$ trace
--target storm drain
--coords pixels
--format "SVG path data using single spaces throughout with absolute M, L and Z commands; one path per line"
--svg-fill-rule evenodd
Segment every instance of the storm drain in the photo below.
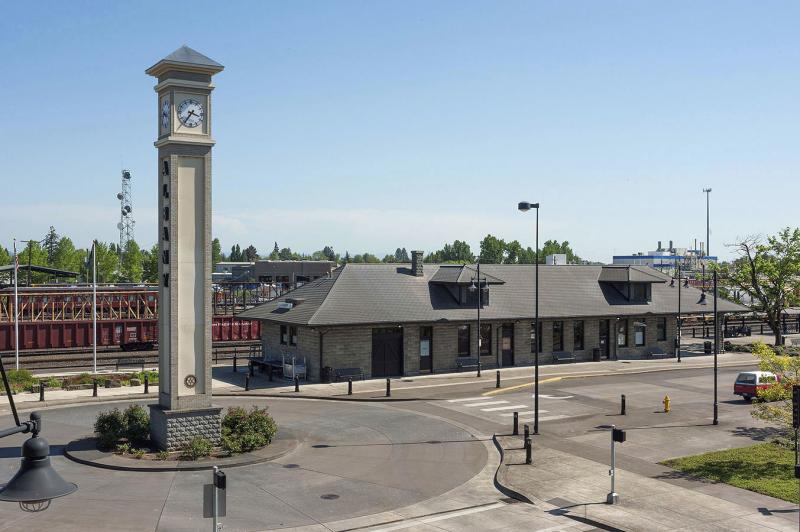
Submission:
M 335 500 L 339 498 L 339 495 L 335 494 L 324 494 L 320 496 L 321 499 L 326 500 Z
M 290 469 L 300 468 L 298 467 L 301 467 L 297 464 L 286 464 L 282 466 L 285 468 Z

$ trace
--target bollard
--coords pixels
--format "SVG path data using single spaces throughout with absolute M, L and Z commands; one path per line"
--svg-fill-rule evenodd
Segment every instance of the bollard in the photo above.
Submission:
M 254 376 L 254 365 L 251 360 L 249 363 L 248 361 L 248 372 L 250 376 Z
M 98 397 L 98 386 L 97 381 L 95 378 L 93 381 L 93 397 Z
M 529 425 L 528 424 L 524 424 L 523 426 L 524 434 L 524 438 L 525 440 L 529 439 L 530 435 Z
M 525 463 L 528 465 L 532 464 L 532 443 L 530 438 L 526 438 L 525 441 L 525 452 L 526 456 Z
M 295 388 L 295 392 L 299 392 L 300 391 L 299 382 L 299 377 L 295 375 L 294 380 Z
M 45 399 L 45 394 L 44 392 L 45 386 L 44 382 L 40 381 L 40 386 L 39 401 L 42 401 L 42 403 Z
M 670 411 L 670 403 L 671 403 L 670 399 L 668 395 L 665 395 L 665 397 L 663 401 L 664 407 L 664 413 L 669 413 Z
M 513 430 L 512 435 L 518 435 L 519 433 L 519 417 L 518 412 L 514 412 L 513 415 Z
M 347 394 L 350 395 L 352 395 L 352 377 L 348 377 L 348 390 Z
M 145 374 L 144 377 L 144 394 L 148 394 L 149 392 L 149 378 L 148 374 Z
M 237 354 L 238 353 L 234 352 L 233 363 L 233 372 L 238 373 L 237 360 Z
M 626 415 L 626 398 L 625 394 L 621 394 L 621 415 Z
M 250 375 L 248 374 L 245 379 L 245 391 L 250 391 Z
M 389 378 L 387 378 L 386 381 L 386 397 L 390 397 L 391 395 L 391 382 Z
M 497 371 L 496 372 L 496 388 L 500 388 L 501 387 L 500 380 L 500 374 L 499 370 Z

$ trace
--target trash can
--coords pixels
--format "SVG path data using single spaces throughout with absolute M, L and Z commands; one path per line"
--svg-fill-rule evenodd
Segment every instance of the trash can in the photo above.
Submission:
M 329 383 L 332 381 L 333 377 L 333 368 L 328 366 L 322 368 L 321 382 L 324 383 Z
M 704 353 L 707 354 L 712 354 L 712 342 L 710 341 L 705 341 L 704 344 Z
M 597 362 L 601 361 L 601 352 L 600 348 L 593 348 L 592 354 L 593 360 L 593 361 Z

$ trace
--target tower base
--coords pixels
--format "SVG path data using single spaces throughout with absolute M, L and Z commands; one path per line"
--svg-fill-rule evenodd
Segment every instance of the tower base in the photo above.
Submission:
M 214 446 L 219 445 L 221 434 L 221 407 L 214 407 L 178 410 L 166 410 L 160 405 L 150 405 L 150 434 L 153 445 L 159 449 L 169 451 L 177 451 L 181 449 L 193 439 L 199 437 L 207 438 Z

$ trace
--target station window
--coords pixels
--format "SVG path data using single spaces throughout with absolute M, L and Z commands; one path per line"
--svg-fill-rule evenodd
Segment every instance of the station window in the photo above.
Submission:
M 634 322 L 634 340 L 635 346 L 640 347 L 645 345 L 646 341 L 646 327 L 645 323 L 641 322 Z
M 290 326 L 289 329 L 289 345 L 294 346 L 298 345 L 297 344 L 297 327 L 295 326 Z
M 492 324 L 482 324 L 481 326 L 480 335 L 481 339 L 480 346 L 480 356 L 487 356 L 491 355 L 492 335 Z
M 554 321 L 552 333 L 553 333 L 553 351 L 563 351 L 564 344 L 563 339 L 563 321 Z
M 280 328 L 280 344 L 285 345 L 288 343 L 287 326 L 285 325 L 281 325 Z
M 469 356 L 470 352 L 470 325 L 460 325 L 458 328 L 458 356 Z
M 584 321 L 574 321 L 573 324 L 573 350 L 584 350 Z
M 662 317 L 657 319 L 657 341 L 666 341 L 666 334 L 667 336 L 666 327 L 666 317 Z
M 628 333 L 628 322 L 624 319 L 620 319 L 617 323 L 617 347 L 627 347 L 628 343 L 627 335 Z
M 433 334 L 432 327 L 428 326 L 420 327 L 420 356 L 423 357 L 430 356 L 432 348 L 432 336 Z

